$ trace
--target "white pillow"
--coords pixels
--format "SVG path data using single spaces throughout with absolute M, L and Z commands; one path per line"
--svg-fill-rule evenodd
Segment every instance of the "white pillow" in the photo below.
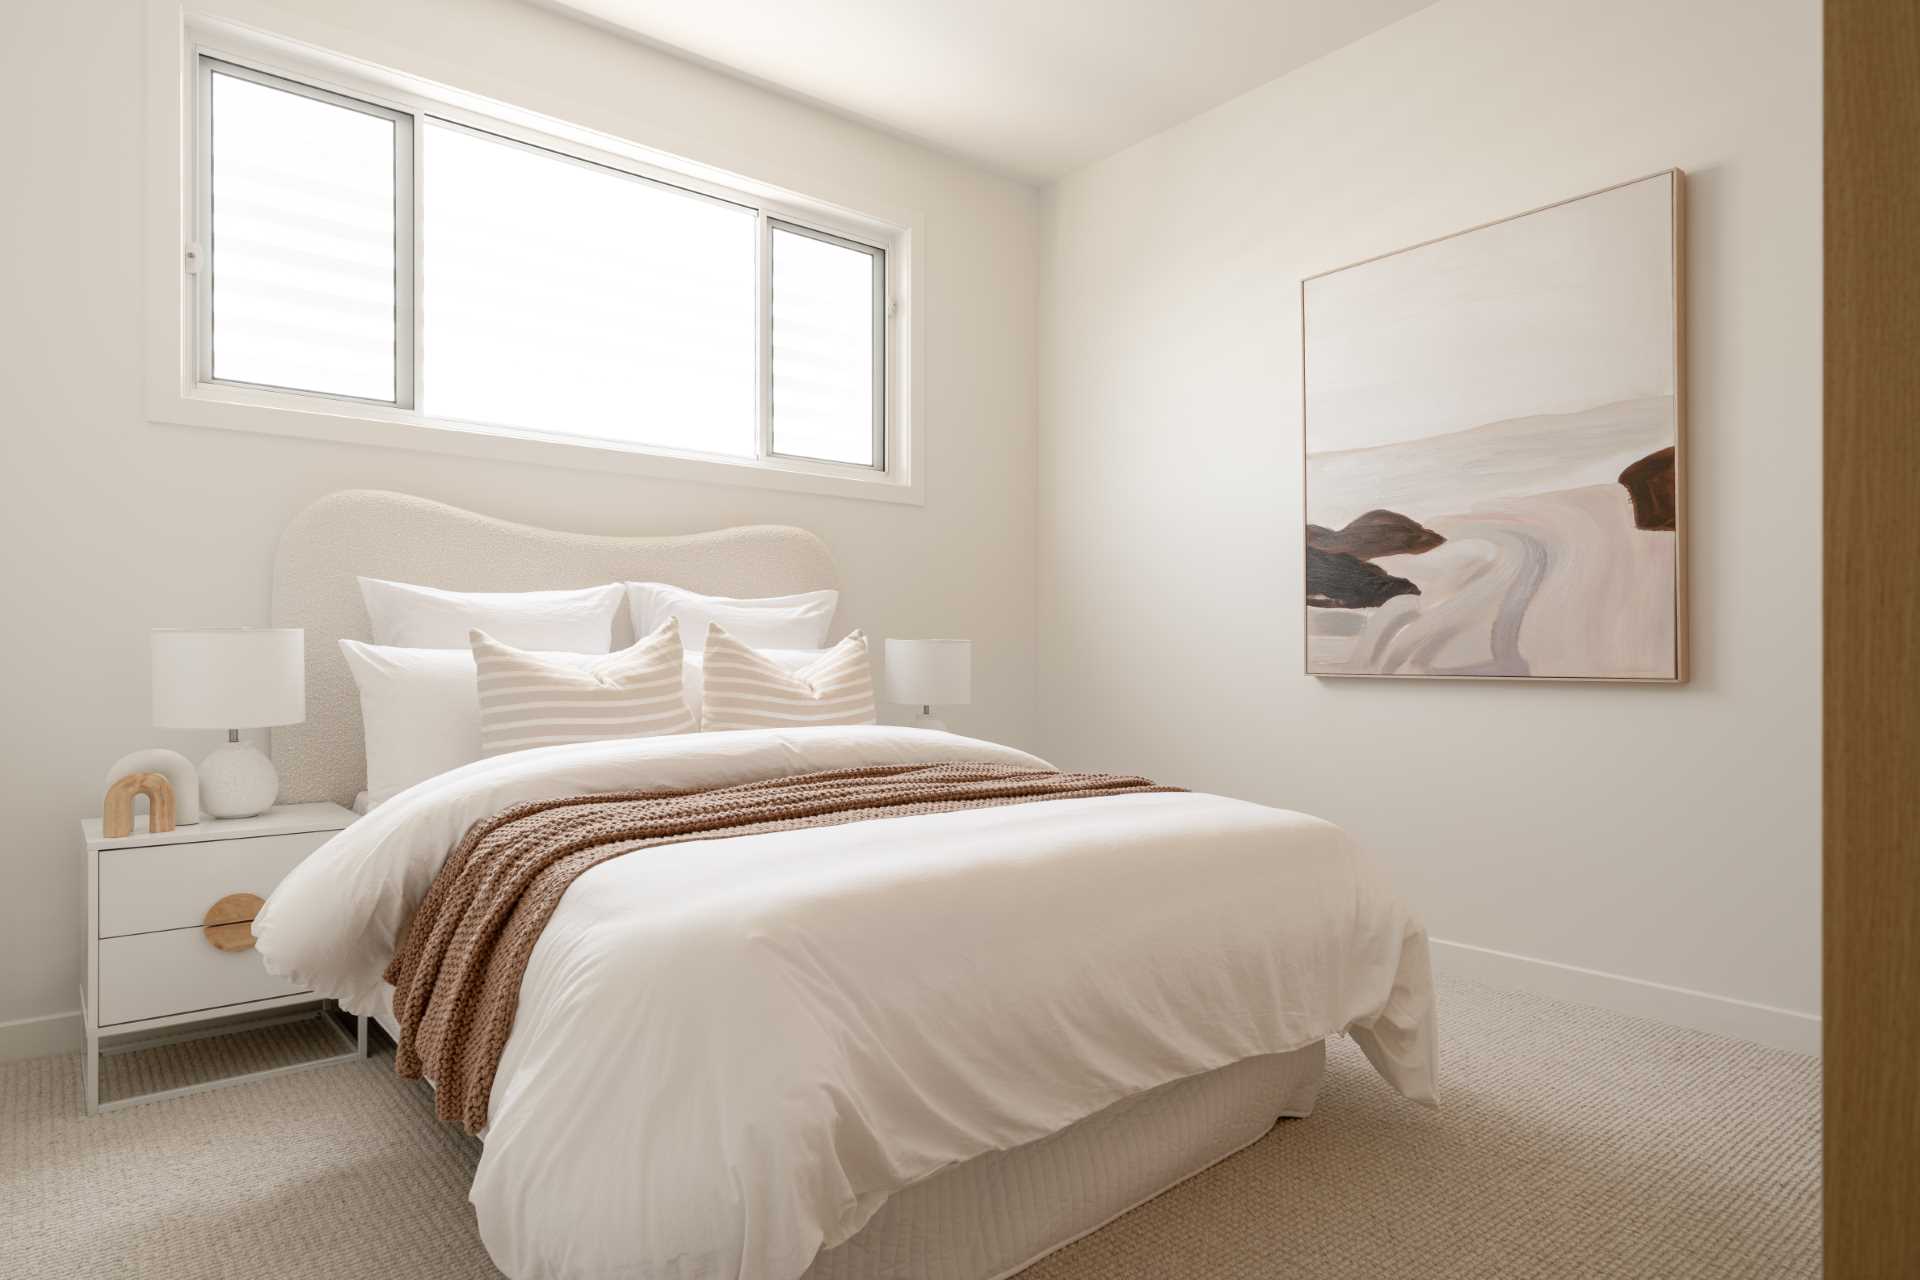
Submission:
M 612 648 L 613 624 L 626 591 L 620 583 L 575 590 L 465 593 L 362 577 L 358 578 L 375 645 L 411 648 L 467 650 L 469 632 L 478 629 L 514 647 L 537 651 L 604 655 Z
M 344 639 L 338 641 L 360 693 L 367 771 L 364 813 L 417 783 L 481 758 L 475 663 L 470 649 L 432 649 L 377 646 Z M 549 652 L 548 660 L 585 666 L 603 655 Z
M 571 743 L 695 732 L 699 725 L 681 698 L 683 654 L 675 623 L 670 619 L 638 642 L 618 652 L 596 656 L 584 665 L 566 660 L 579 655 L 545 655 L 508 646 L 477 630 L 469 637 L 476 667 L 480 749 L 483 756 Z
M 838 601 L 838 591 L 826 590 L 784 596 L 744 599 L 707 596 L 662 583 L 632 582 L 625 584 L 634 635 L 648 635 L 670 617 L 679 618 L 682 643 L 690 653 L 703 650 L 709 623 L 719 623 L 731 636 L 755 648 L 795 650 L 818 649 L 824 646 Z
M 856 630 L 799 670 L 789 672 L 717 625 L 709 632 L 704 657 L 702 728 L 715 731 L 769 727 L 874 724 L 876 707 L 865 634 Z

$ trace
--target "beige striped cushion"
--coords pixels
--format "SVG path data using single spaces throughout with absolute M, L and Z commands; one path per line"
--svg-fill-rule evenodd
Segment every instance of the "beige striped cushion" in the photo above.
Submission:
M 712 730 L 875 723 L 876 711 L 866 638 L 856 630 L 809 665 L 790 672 L 727 633 L 720 625 L 709 623 L 704 658 L 702 728 Z
M 581 665 L 561 665 L 547 656 L 516 649 L 475 630 L 469 637 L 476 667 L 481 754 L 487 756 L 536 747 L 583 741 L 691 732 L 698 728 L 682 697 L 682 650 L 676 622 L 671 619 L 630 647 Z

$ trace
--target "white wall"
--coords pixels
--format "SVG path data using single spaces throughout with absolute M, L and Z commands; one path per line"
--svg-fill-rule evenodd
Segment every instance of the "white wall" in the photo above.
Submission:
M 1040 677 L 1043 749 L 1064 765 L 1115 767 L 1317 813 L 1346 825 L 1381 857 L 1439 939 L 1552 963 L 1547 966 L 1443 947 L 1441 963 L 1630 1009 L 1812 1049 L 1814 1021 L 1819 1003 L 1820 168 L 1819 6 L 1807 0 L 1446 1 L 1063 181 L 1047 195 L 1042 234 Z M 1300 277 L 1672 165 L 1689 171 L 1693 682 L 1682 688 L 1313 680 L 1301 674 Z
M 918 507 L 594 473 L 152 424 L 143 411 L 141 330 L 144 10 L 143 0 L 41 0 L 0 6 L 0 111 L 13 127 L 0 216 L 0 524 L 8 542 L 0 562 L 0 816 L 0 1023 L 73 1011 L 81 975 L 82 874 L 75 823 L 99 807 L 101 775 L 121 752 L 156 743 L 202 754 L 213 736 L 158 732 L 148 725 L 146 634 L 151 626 L 264 624 L 274 543 L 287 519 L 318 495 L 349 486 L 391 487 L 534 524 L 601 532 L 684 532 L 759 520 L 807 526 L 836 552 L 846 596 L 840 623 L 890 635 L 972 635 L 977 702 L 949 715 L 956 729 L 1029 745 L 1035 734 L 1034 450 L 1037 196 L 1028 188 L 513 0 L 217 0 L 211 7 L 273 30 L 277 14 L 324 25 L 329 46 L 560 116 L 620 117 L 634 140 L 854 207 L 921 210 L 925 233 L 915 298 L 924 318 L 926 506 Z M 62 1020 L 14 1029 L 14 1043 L 66 1044 L 78 1022 Z
M 1325 814 L 1376 849 L 1440 938 L 1576 968 L 1518 965 L 1457 949 L 1442 958 L 1500 977 L 1797 1044 L 1811 1024 L 1737 1002 L 1812 1014 L 1818 994 L 1819 92 L 1817 5 L 1801 2 L 1450 0 L 1059 184 L 1037 225 L 1033 193 L 953 161 L 511 0 L 222 0 L 229 11 L 326 24 L 334 46 L 564 116 L 572 106 L 624 115 L 636 140 L 846 203 L 923 210 L 927 497 L 924 509 L 149 424 L 142 405 L 143 4 L 138 0 L 44 0 L 0 7 L 0 100 L 16 129 L 0 209 L 0 519 L 9 543 L 0 563 L 0 1023 L 71 1011 L 80 974 L 81 870 L 73 824 L 97 807 L 99 775 L 124 749 L 162 743 L 200 754 L 211 740 L 148 727 L 145 633 L 151 626 L 264 622 L 273 539 L 301 505 L 341 486 L 388 486 L 535 523 L 607 532 L 684 531 L 769 519 L 815 528 L 840 557 L 850 621 L 879 634 L 973 634 L 977 703 L 948 717 L 956 728 L 1039 748 L 1066 764 L 1112 766 Z M 1321 682 L 1301 676 L 1297 279 L 1312 272 L 1670 165 L 1691 172 L 1694 681 L 1684 689 Z M 1035 485 L 1035 289 L 1041 259 L 1039 483 Z M 1581 969 L 1711 994 L 1716 1000 L 1582 975 Z M 72 1027 L 59 1018 L 15 1031 L 43 1030 L 56 1048 Z

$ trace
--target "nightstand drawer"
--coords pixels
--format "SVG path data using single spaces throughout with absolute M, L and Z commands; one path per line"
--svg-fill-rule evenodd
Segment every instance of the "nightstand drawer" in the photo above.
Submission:
M 99 1026 L 104 1026 L 302 993 L 306 988 L 267 974 L 255 949 L 224 953 L 209 943 L 200 927 L 99 940 L 98 951 Z
M 266 898 L 293 867 L 335 834 L 334 830 L 305 833 L 105 850 L 99 853 L 98 924 L 100 938 L 200 926 L 209 907 L 228 894 L 249 893 Z

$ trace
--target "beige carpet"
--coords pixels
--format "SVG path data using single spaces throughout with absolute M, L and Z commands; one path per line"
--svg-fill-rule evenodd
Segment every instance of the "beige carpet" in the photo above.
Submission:
M 1397 1100 L 1347 1041 L 1334 1042 L 1319 1110 L 1025 1272 L 1022 1280 L 1249 1279 L 1271 1277 L 1805 1277 L 1819 1274 L 1819 1066 L 1814 1060 L 1453 980 L 1442 986 L 1444 1110 L 1432 1113 Z M 423 1088 L 395 1079 L 385 1059 L 310 1071 L 87 1118 L 80 1112 L 77 1056 L 0 1063 L 0 1276 L 285 1279 L 493 1277 L 464 1197 L 479 1146 L 435 1121 Z M 250 1069 L 295 1059 L 320 1047 L 309 1024 L 122 1055 L 103 1076 L 118 1093 L 168 1086 L 243 1059 Z

